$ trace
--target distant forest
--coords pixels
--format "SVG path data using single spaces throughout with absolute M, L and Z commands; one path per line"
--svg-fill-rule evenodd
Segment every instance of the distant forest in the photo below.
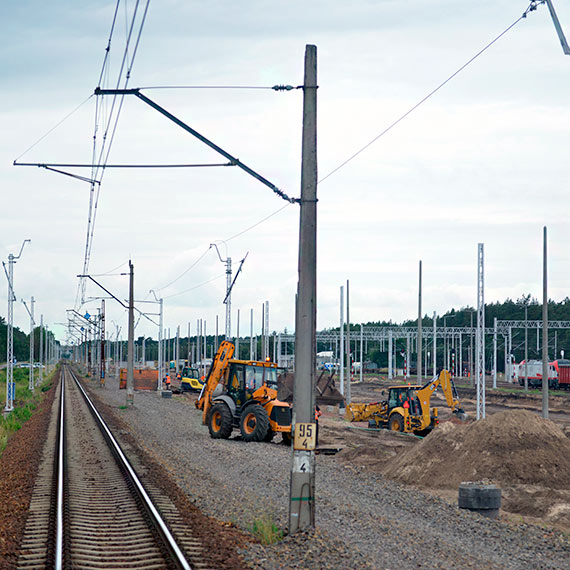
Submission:
M 515 300 L 487 304 L 485 308 L 485 323 L 487 328 L 493 328 L 493 319 L 524 321 L 526 303 L 528 307 L 528 321 L 542 320 L 542 303 L 528 295 Z M 453 309 L 442 315 L 437 315 L 437 325 L 442 327 L 445 319 L 448 327 L 476 327 L 476 310 L 468 306 L 457 310 Z M 565 356 L 570 358 L 570 330 L 559 330 L 549 329 L 549 358 L 560 358 L 561 350 L 565 350 Z M 371 361 L 382 367 L 388 366 L 387 346 L 382 346 L 377 342 L 367 342 L 363 360 Z M 156 339 L 141 337 L 135 340 L 135 357 L 137 361 L 142 360 L 143 341 L 145 348 L 145 357 L 146 361 L 158 359 L 158 344 Z M 549 321 L 570 321 L 570 299 L 567 297 L 560 302 L 549 301 L 548 314 Z M 17 361 L 29 361 L 29 335 L 14 327 L 14 352 Z M 528 359 L 541 359 L 541 330 L 537 340 L 537 329 L 528 327 Z M 524 328 L 512 329 L 512 352 L 517 363 L 524 359 Z M 417 319 L 402 322 L 384 321 L 363 323 L 365 327 L 371 326 L 382 327 L 396 326 L 417 327 Z M 360 347 L 355 343 L 359 340 L 360 323 L 351 323 L 353 360 L 358 361 L 360 357 Z M 6 362 L 6 320 L 0 316 L 0 362 Z M 196 341 L 195 337 L 180 339 L 180 358 L 184 359 L 191 353 Z M 396 362 L 394 366 L 403 367 L 403 358 L 400 353 L 405 350 L 405 339 L 395 341 Z M 504 371 L 504 338 L 498 337 L 498 370 Z M 486 335 L 486 353 L 487 369 L 491 369 L 493 336 Z M 239 358 L 249 358 L 249 337 L 241 337 Z M 174 353 L 174 339 L 170 339 L 165 348 L 165 360 L 172 360 Z M 426 315 L 422 320 L 422 328 L 432 330 L 434 317 Z M 207 340 L 209 358 L 214 350 L 215 340 L 214 335 L 208 335 Z M 35 359 L 39 359 L 39 327 L 34 330 L 35 338 Z M 317 351 L 324 351 L 337 348 L 327 343 L 318 343 Z M 463 363 L 467 362 L 469 357 L 467 348 L 469 341 L 467 336 L 463 341 L 464 350 Z M 441 359 L 443 354 L 443 342 L 438 344 L 438 358 Z M 261 355 L 261 337 L 257 337 L 257 355 Z M 273 357 L 273 334 L 271 332 L 269 354 Z M 107 356 L 114 357 L 117 351 L 111 347 L 107 351 Z M 122 356 L 126 358 L 126 341 L 122 341 Z M 339 331 L 337 327 L 329 330 Z M 223 340 L 223 334 L 218 340 Z
M 542 303 L 528 295 L 515 300 L 508 299 L 504 302 L 490 303 L 485 306 L 485 328 L 493 328 L 494 319 L 524 321 L 525 317 L 525 303 L 527 307 L 528 321 L 542 320 Z M 443 326 L 445 317 L 447 327 L 476 327 L 476 309 L 468 306 L 457 310 L 453 309 L 442 315 L 437 315 L 437 327 Z M 549 329 L 549 359 L 561 358 L 561 350 L 564 350 L 565 358 L 570 358 L 570 329 L 560 330 Z M 560 302 L 548 301 L 548 321 L 570 321 L 570 299 L 567 297 Z M 528 327 L 528 359 L 542 359 L 542 330 Z M 524 345 L 525 333 L 524 328 L 512 328 L 512 352 L 516 363 L 524 359 Z M 398 326 L 417 327 L 417 319 L 396 323 L 389 321 L 367 323 L 363 326 L 377 326 L 381 327 Z M 387 353 L 372 349 L 367 356 L 380 366 L 387 366 Z M 493 337 L 486 335 L 486 368 L 490 371 L 492 364 Z M 498 371 L 504 371 L 504 353 L 505 349 L 503 336 L 498 337 Z M 422 328 L 433 328 L 433 316 L 426 315 L 422 319 Z M 396 351 L 405 350 L 405 341 L 400 340 Z M 358 335 L 360 325 L 355 325 L 350 327 Z M 465 349 L 463 361 L 467 362 L 468 354 Z M 442 354 L 443 348 L 441 345 L 438 349 L 438 355 Z M 467 347 L 468 339 L 464 339 L 464 347 Z M 397 360 L 397 366 L 401 366 L 403 361 Z
M 23 332 L 17 327 L 13 327 L 13 342 L 14 356 L 17 362 L 28 362 L 30 355 L 30 335 Z M 7 359 L 7 324 L 5 318 L 0 316 L 0 362 L 5 363 Z M 39 362 L 40 333 L 40 327 L 34 328 L 34 361 Z M 44 327 L 44 330 L 49 337 L 53 337 L 53 333 Z M 44 336 L 44 348 L 45 346 L 46 336 Z

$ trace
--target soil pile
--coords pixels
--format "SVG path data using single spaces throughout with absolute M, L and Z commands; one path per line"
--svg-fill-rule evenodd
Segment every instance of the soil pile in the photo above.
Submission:
M 420 487 L 456 489 L 461 482 L 489 480 L 506 485 L 536 485 L 554 489 L 570 489 L 570 440 L 557 425 L 531 412 L 523 410 L 502 411 L 479 421 L 462 425 L 447 422 L 442 424 L 420 443 L 394 458 L 383 471 L 386 476 Z

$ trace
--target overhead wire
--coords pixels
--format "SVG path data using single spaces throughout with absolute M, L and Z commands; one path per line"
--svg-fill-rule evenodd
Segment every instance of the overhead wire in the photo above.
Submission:
M 111 108 L 108 113 L 99 154 L 99 159 L 95 160 L 99 116 L 98 112 L 100 108 L 96 109 L 96 123 L 94 129 L 94 141 L 93 164 L 97 166 L 92 169 L 92 180 L 98 182 L 98 184 L 93 183 L 91 187 L 89 205 L 86 243 L 85 248 L 83 274 L 87 274 L 91 255 L 98 203 L 101 189 L 101 183 L 105 170 L 104 166 L 108 161 L 124 99 L 124 94 L 121 98 L 116 113 L 115 109 L 117 96 L 113 97 Z M 123 54 L 116 82 L 117 89 L 121 84 L 123 73 L 126 67 L 126 73 L 123 86 L 125 89 L 128 84 L 148 11 L 150 0 L 147 0 L 139 26 L 132 55 L 129 62 L 129 50 L 136 23 L 140 0 L 137 0 L 128 30 Z M 120 0 L 118 0 L 115 11 L 100 77 L 100 83 L 104 76 L 109 74 L 109 60 L 111 43 L 117 17 Z M 79 286 L 83 298 L 85 289 L 85 281 L 81 280 Z M 76 300 L 77 304 L 79 297 L 79 288 Z M 112 135 L 108 138 L 110 128 Z M 125 4 L 125 15 L 127 9 Z
M 190 266 L 177 277 L 164 286 L 155 288 L 157 290 L 161 290 L 166 289 L 179 280 L 198 264 L 206 255 L 210 251 L 211 247 L 210 245 L 197 260 L 193 262 Z
M 163 299 L 167 299 L 192 291 L 212 282 L 225 276 L 225 272 L 224 272 L 200 284 L 193 287 L 180 292 L 176 293 L 163 297 Z
M 533 0 L 523 14 L 515 21 L 458 69 L 405 113 L 387 127 L 375 137 L 335 168 L 318 181 L 318 184 L 322 183 L 345 166 L 391 130 L 414 111 L 434 95 L 469 65 L 474 61 L 508 32 L 517 24 L 526 17 L 529 12 L 535 10 L 537 5 L 543 2 L 539 0 Z

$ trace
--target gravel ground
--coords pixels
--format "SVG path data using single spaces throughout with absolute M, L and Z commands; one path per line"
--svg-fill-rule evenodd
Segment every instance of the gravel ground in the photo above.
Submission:
M 461 510 L 433 496 L 402 486 L 364 468 L 345 463 L 334 456 L 318 455 L 316 471 L 317 530 L 288 536 L 273 545 L 252 544 L 242 554 L 252 568 L 270 570 L 297 568 L 307 569 L 372 568 L 396 569 L 401 567 L 424 568 L 570 569 L 570 536 L 533 525 L 507 524 Z M 255 520 L 270 518 L 281 529 L 287 528 L 291 449 L 279 443 L 246 443 L 237 439 L 212 441 L 206 427 L 201 425 L 201 414 L 187 395 L 164 399 L 158 393 L 136 392 L 134 408 L 123 409 L 127 394 L 118 390 L 114 379 L 109 379 L 105 389 L 93 388 L 92 393 L 112 407 L 119 418 L 127 424 L 140 446 L 168 471 L 173 480 L 204 513 L 249 532 Z

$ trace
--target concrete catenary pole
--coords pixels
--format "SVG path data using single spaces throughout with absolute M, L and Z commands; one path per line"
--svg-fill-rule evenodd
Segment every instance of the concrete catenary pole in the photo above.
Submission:
M 158 342 L 158 367 L 157 390 L 162 392 L 162 382 L 164 377 L 163 346 L 162 336 L 163 324 L 163 298 L 159 298 L 159 319 Z
M 529 298 L 525 298 L 525 347 L 524 358 L 525 362 L 524 377 L 524 389 L 526 393 L 528 390 L 528 308 Z
M 254 360 L 253 349 L 253 318 L 254 320 L 253 308 L 251 308 L 250 311 L 250 360 Z
M 485 335 L 485 313 L 484 290 L 484 244 L 479 242 L 478 247 L 477 280 L 477 326 L 476 349 L 476 383 L 477 419 L 485 418 Z
M 344 371 L 344 287 L 340 285 L 340 324 L 339 357 L 340 381 L 341 394 L 344 396 L 345 394 Z M 344 407 L 341 403 L 341 408 Z
M 420 382 L 422 378 L 422 308 L 422 262 L 420 259 L 419 264 L 419 275 L 418 298 L 418 314 L 417 337 L 417 378 Z
M 316 46 L 307 45 L 305 55 L 305 73 L 303 91 L 303 116 L 299 256 L 299 275 L 296 310 L 295 345 L 295 370 L 293 412 L 294 441 L 291 474 L 289 513 L 289 532 L 295 532 L 315 526 L 315 451 L 316 436 L 314 391 L 316 360 L 316 291 L 317 183 L 316 97 L 317 87 L 317 59 Z
M 40 317 L 39 345 L 39 361 L 40 365 L 39 372 L 39 378 L 38 383 L 41 385 L 43 382 L 43 375 L 44 353 L 44 349 L 43 336 L 44 338 L 43 329 L 43 314 L 41 314 Z
M 363 381 L 363 370 L 364 366 L 363 357 L 363 326 L 364 325 L 360 324 L 360 370 L 359 377 L 361 384 Z
M 496 389 L 497 387 L 497 317 L 494 317 L 494 322 L 493 345 L 493 388 Z
M 346 379 L 345 398 L 346 404 L 351 404 L 351 386 L 352 368 L 350 331 L 349 294 L 349 280 L 347 280 L 346 289 Z
M 129 261 L 129 296 L 128 319 L 128 335 L 127 358 L 127 379 L 126 402 L 127 407 L 134 405 L 134 373 L 133 369 L 134 361 L 134 267 L 130 259 Z
M 437 316 L 434 310 L 433 317 L 433 376 L 436 376 L 437 372 Z
M 549 380 L 548 345 L 548 304 L 547 281 L 547 227 L 544 225 L 543 234 L 543 299 L 542 322 L 542 417 L 548 420 L 549 414 Z
M 239 359 L 240 357 L 240 345 L 239 347 L 240 339 L 240 309 L 237 309 L 236 335 L 235 350 L 236 358 Z

